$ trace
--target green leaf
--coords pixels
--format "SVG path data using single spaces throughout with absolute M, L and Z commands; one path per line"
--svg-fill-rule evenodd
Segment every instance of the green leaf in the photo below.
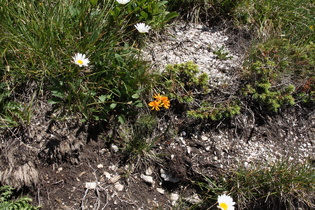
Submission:
M 56 104 L 60 103 L 63 101 L 59 98 L 54 97 L 54 98 L 48 100 L 48 103 L 53 105 Z
M 142 11 L 140 13 L 141 17 L 145 20 L 148 18 L 148 14 L 146 12 Z
M 112 103 L 110 106 L 111 109 L 114 109 L 117 105 L 117 103 Z
M 56 90 L 52 90 L 51 92 L 53 96 L 61 98 L 64 98 L 65 96 L 65 94 Z
M 165 18 L 166 20 L 167 21 L 168 21 L 178 16 L 178 13 L 176 12 L 171 12 L 167 14 Z
M 123 63 L 123 59 L 119 54 L 115 54 L 115 56 L 116 60 L 120 63 Z
M 135 103 L 135 106 L 141 108 L 143 107 L 143 103 L 139 100 L 138 99 Z
M 98 97 L 101 103 L 102 102 L 103 103 L 104 102 L 106 102 L 104 101 L 110 97 L 107 95 L 102 95 Z
M 98 0 L 90 0 L 90 3 L 94 6 L 97 4 Z
M 136 93 L 132 95 L 133 100 L 134 99 L 138 99 L 139 98 L 139 94 Z
M 118 116 L 118 120 L 121 124 L 125 124 L 125 117 L 121 115 Z

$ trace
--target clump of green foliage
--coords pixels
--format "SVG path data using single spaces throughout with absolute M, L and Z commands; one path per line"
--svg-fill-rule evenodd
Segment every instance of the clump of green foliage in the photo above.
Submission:
M 140 167 L 149 163 L 151 159 L 156 159 L 156 155 L 152 151 L 152 147 L 156 146 L 156 142 L 160 140 L 164 134 L 165 136 L 167 131 L 161 134 L 155 133 L 158 123 L 158 121 L 155 115 L 144 113 L 139 113 L 134 123 L 125 124 L 121 124 L 121 125 L 118 129 L 119 137 L 122 141 L 116 142 L 122 145 L 121 146 L 127 162 L 134 164 L 135 168 L 133 169 L 137 169 Z
M 217 196 L 227 192 L 234 198 L 238 209 L 253 209 L 256 207 L 266 209 L 293 209 L 297 207 L 311 209 L 315 207 L 314 193 L 315 187 L 315 169 L 307 163 L 303 164 L 299 163 L 293 163 L 289 161 L 281 161 L 268 165 L 254 165 L 247 167 L 240 167 L 236 170 L 229 173 L 225 173 L 222 177 L 215 178 L 205 177 L 205 182 L 195 182 L 201 188 L 204 193 L 204 202 L 201 204 L 204 208 L 212 205 L 216 202 Z
M 35 210 L 40 208 L 38 207 L 34 207 L 32 204 L 31 206 L 32 199 L 31 199 L 27 197 L 21 197 L 17 199 L 12 199 L 14 189 L 8 186 L 1 186 L 0 189 L 0 209 L 11 210 Z
M 108 120 L 113 113 L 122 120 L 136 113 L 135 109 L 142 106 L 141 94 L 152 81 L 151 73 L 147 71 L 148 67 L 147 63 L 141 60 L 139 54 L 139 50 L 147 35 L 140 34 L 134 27 L 135 23 L 143 22 L 151 26 L 153 30 L 158 30 L 164 27 L 166 22 L 176 16 L 176 12 L 168 12 L 166 7 L 167 1 L 158 1 L 134 0 L 125 5 L 120 4 L 115 0 L 103 0 L 75 1 L 71 0 L 59 1 L 52 0 L 44 1 L 37 1 L 33 0 L 27 2 L 20 0 L 14 2 L 6 0 L 1 2 L 0 15 L 1 20 L 0 27 L 0 75 L 7 75 L 2 79 L 5 84 L 9 83 L 11 88 L 10 92 L 17 91 L 35 81 L 36 90 L 33 92 L 50 97 L 49 102 L 54 105 L 55 110 L 61 110 L 59 116 L 75 115 L 86 120 Z M 72 57 L 77 53 L 86 54 L 90 61 L 90 66 L 82 68 L 72 63 Z M 12 119 L 12 113 L 2 112 L 6 119 Z M 21 119 L 12 120 L 16 122 L 7 122 L 13 125 L 19 124 Z M 24 111 L 18 108 L 10 111 L 17 113 Z M 6 103 L 14 98 L 6 97 Z M 6 71 L 7 66 L 11 71 Z
M 277 112 L 281 108 L 287 105 L 291 106 L 298 102 L 302 101 L 304 103 L 313 103 L 314 99 L 314 86 L 312 82 L 314 78 L 315 59 L 314 54 L 315 47 L 313 43 L 310 43 L 302 48 L 285 39 L 274 39 L 262 44 L 259 44 L 253 52 L 243 74 L 245 79 L 248 83 L 243 90 L 244 95 L 249 95 L 266 110 L 273 112 Z M 305 86 L 308 81 L 308 86 Z
M 222 60 L 226 60 L 228 59 L 232 57 L 227 55 L 229 55 L 229 53 L 224 50 L 224 46 L 222 46 L 222 47 L 218 49 L 213 52 L 217 57 L 218 59 Z
M 30 107 L 23 106 L 21 102 L 14 100 L 12 96 L 10 95 L 13 93 L 9 90 L 10 88 L 5 82 L 1 82 L 3 83 L 0 83 L 0 118 L 1 118 L 0 127 L 14 127 L 19 125 L 20 123 L 29 121 L 28 120 L 29 114 L 28 108 Z
M 313 106 L 315 94 L 314 89 L 315 47 L 314 42 L 315 38 L 314 27 L 315 23 L 314 16 L 315 9 L 313 6 L 313 0 L 299 1 L 290 0 L 284 1 L 244 0 L 233 11 L 233 17 L 236 23 L 247 27 L 256 32 L 256 42 L 251 50 L 243 69 L 244 87 L 241 92 L 253 99 L 254 103 L 266 111 L 271 112 L 277 112 L 283 108 L 297 104 L 309 106 Z
M 163 84 L 165 88 L 165 92 L 169 93 L 171 98 L 175 98 L 182 102 L 186 102 L 188 103 L 194 101 L 194 95 L 198 92 L 201 94 L 207 94 L 210 90 L 208 86 L 208 76 L 205 72 L 201 74 L 199 70 L 197 65 L 191 61 L 188 62 L 180 64 L 170 64 L 166 66 L 165 70 L 162 74 Z
M 179 13 L 181 17 L 189 21 L 198 22 L 205 21 L 209 21 L 211 25 L 211 23 L 216 23 L 221 20 L 225 19 L 231 15 L 232 11 L 236 8 L 240 1 L 230 0 L 169 0 L 168 6 L 170 11 L 175 11 Z
M 129 25 L 131 23 L 140 22 L 144 22 L 151 26 L 155 29 L 162 28 L 166 25 L 166 23 L 178 15 L 177 12 L 169 12 L 167 9 L 167 5 L 168 1 L 153 0 L 149 1 L 145 0 L 133 0 L 129 2 L 129 3 L 122 7 L 116 7 L 111 11 L 112 17 L 116 22 L 123 26 Z
M 241 107 L 238 102 L 238 100 L 233 99 L 235 100 L 228 100 L 223 103 L 221 103 L 217 105 L 203 103 L 200 108 L 193 110 L 191 110 L 187 111 L 187 115 L 190 117 L 202 119 L 210 119 L 214 121 L 218 121 L 225 118 L 231 118 L 240 113 L 241 109 Z
M 239 1 L 238 5 L 231 11 L 234 21 L 238 24 L 244 25 L 252 30 L 256 32 L 256 36 L 260 39 L 265 41 L 271 38 L 284 36 L 286 38 L 292 41 L 292 43 L 298 43 L 302 44 L 314 40 L 313 28 L 315 24 L 314 15 L 315 9 L 313 5 L 315 1 L 311 0 L 300 1 L 292 0 L 283 1 L 283 0 L 274 1 L 256 0 L 245 0 Z
M 196 64 L 189 60 L 188 62 L 180 64 L 170 64 L 166 66 L 165 70 L 162 74 L 161 80 L 160 82 L 164 87 L 163 91 L 167 93 L 172 100 L 176 99 L 179 103 L 186 104 L 187 110 L 187 116 L 199 119 L 210 119 L 215 121 L 220 120 L 223 118 L 229 118 L 234 116 L 240 113 L 241 108 L 238 103 L 236 99 L 228 100 L 223 103 L 216 105 L 211 101 L 211 97 L 209 97 L 209 93 L 211 92 L 209 84 L 209 76 L 205 73 L 201 73 Z

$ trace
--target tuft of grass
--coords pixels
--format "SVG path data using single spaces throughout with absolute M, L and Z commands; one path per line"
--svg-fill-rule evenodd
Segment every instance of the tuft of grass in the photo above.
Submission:
M 37 1 L 33 0 L 27 2 L 20 0 L 14 2 L 5 0 L 1 2 L 0 15 L 1 20 L 0 27 L 0 73 L 3 77 L 3 84 L 10 84 L 10 90 L 3 90 L 4 99 L 0 103 L 12 106 L 8 101 L 15 101 L 15 97 L 7 97 L 11 90 L 23 89 L 31 80 L 36 83 L 37 91 L 49 97 L 49 102 L 53 105 L 55 110 L 60 109 L 60 116 L 74 115 L 87 120 L 101 120 L 106 121 L 113 113 L 122 122 L 135 113 L 135 109 L 143 106 L 141 100 L 141 94 L 152 82 L 152 75 L 147 70 L 149 65 L 140 58 L 139 51 L 147 36 L 139 33 L 134 27 L 135 23 L 144 22 L 151 26 L 153 30 L 158 30 L 163 28 L 167 22 L 176 16 L 176 12 L 167 12 L 166 7 L 167 2 L 156 0 L 152 1 L 138 0 L 132 1 L 125 5 L 118 4 L 115 0 L 81 1 L 66 0 L 62 1 L 49 0 L 45 1 Z M 90 66 L 82 68 L 73 63 L 72 58 L 77 53 L 86 54 L 90 61 Z M 13 117 L 4 111 L 4 125 Z M 24 120 L 22 118 L 10 124 L 16 125 Z M 19 108 L 12 111 L 16 114 L 23 111 Z M 6 71 L 7 66 L 11 71 Z
M 152 113 L 153 111 L 150 113 L 139 113 L 134 121 L 127 124 L 123 124 L 119 126 L 117 135 L 115 139 L 117 143 L 121 144 L 122 151 L 125 157 L 125 160 L 133 166 L 133 170 L 141 170 L 159 161 L 159 157 L 161 154 L 156 153 L 154 150 L 161 141 L 172 138 L 177 135 L 171 124 L 167 124 L 166 127 L 160 125 L 160 122 L 165 120 L 166 117 L 157 112 Z
M 237 6 L 241 1 L 227 0 L 169 0 L 168 6 L 170 11 L 175 11 L 179 13 L 180 17 L 187 21 L 191 21 L 197 23 L 201 22 L 211 24 L 217 24 L 230 17 L 232 12 Z
M 314 14 L 315 9 L 313 0 L 287 0 L 289 1 L 278 0 L 274 1 L 270 0 L 265 1 L 263 0 L 244 0 L 239 3 L 237 7 L 233 11 L 233 16 L 235 21 L 239 24 L 245 25 L 255 31 L 259 39 L 266 40 L 272 37 L 276 37 L 283 36 L 295 43 L 303 43 L 314 39 L 315 35 L 312 32 L 312 27 L 315 23 Z
M 315 168 L 308 164 L 296 163 L 285 160 L 283 161 L 279 161 L 273 164 L 254 165 L 247 167 L 242 166 L 238 169 L 222 174 L 222 177 L 213 178 L 205 177 L 205 182 L 197 182 L 198 185 L 202 190 L 204 201 L 200 206 L 207 207 L 214 206 L 218 195 L 228 192 L 230 194 L 234 197 L 238 209 L 296 209 L 300 208 L 305 209 L 311 209 L 315 207 L 315 201 L 314 197 L 315 187 Z

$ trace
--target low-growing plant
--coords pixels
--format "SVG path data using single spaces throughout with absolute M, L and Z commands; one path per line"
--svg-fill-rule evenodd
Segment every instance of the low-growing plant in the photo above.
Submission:
M 218 49 L 213 52 L 217 57 L 218 59 L 222 60 L 226 60 L 232 57 L 227 55 L 229 55 L 229 52 L 227 52 L 224 50 L 224 46 L 222 46 L 222 47 Z
M 216 178 L 204 177 L 206 182 L 197 182 L 198 185 L 202 190 L 204 198 L 204 202 L 200 205 L 204 207 L 214 206 L 217 195 L 223 194 L 224 192 L 228 192 L 235 198 L 236 206 L 240 209 L 296 209 L 300 208 L 311 209 L 315 207 L 314 193 L 315 187 L 315 177 L 314 175 L 315 169 L 308 164 L 295 163 L 284 160 L 272 164 L 254 165 L 247 167 L 242 166 L 237 169 Z
M 309 0 L 305 1 L 296 1 L 292 0 L 286 1 L 273 1 L 247 0 L 241 2 L 235 9 L 233 14 L 236 20 L 257 31 L 256 36 L 258 44 L 254 45 L 243 69 L 244 83 L 243 93 L 253 99 L 255 107 L 261 107 L 262 110 L 276 112 L 287 106 L 291 106 L 297 104 L 302 105 L 313 106 L 314 102 L 314 88 L 313 81 L 315 76 L 314 71 L 315 58 L 314 55 L 315 50 L 313 41 L 315 37 L 313 30 L 314 24 L 314 20 L 313 16 L 315 9 L 312 5 L 313 1 Z
M 0 189 L 0 209 L 11 210 L 35 210 L 40 208 L 41 207 L 36 207 L 31 204 L 32 201 L 33 200 L 27 197 L 22 197 L 15 199 L 13 199 L 13 191 L 14 189 L 8 186 L 1 186 Z
M 207 22 L 211 24 L 214 23 L 218 23 L 218 21 L 222 20 L 230 16 L 234 10 L 241 1 L 227 0 L 169 0 L 168 7 L 170 11 L 175 11 L 179 13 L 181 17 L 189 21 L 192 21 L 197 23 L 202 21 L 203 22 Z
M 209 84 L 209 78 L 208 74 L 199 72 L 198 65 L 190 61 L 182 64 L 167 65 L 164 71 L 160 80 L 158 80 L 161 85 L 164 92 L 168 93 L 171 99 L 177 101 L 182 104 L 185 104 L 186 110 L 187 116 L 199 119 L 209 119 L 215 121 L 220 120 L 224 118 L 230 118 L 240 113 L 241 108 L 237 99 L 227 99 L 219 104 L 215 104 L 211 99 L 209 93 L 211 92 Z
M 156 159 L 156 155 L 151 152 L 156 143 L 161 137 L 161 135 L 155 133 L 157 126 L 157 120 L 155 115 L 149 114 L 139 114 L 137 118 L 134 123 L 126 125 L 121 125 L 120 127 L 119 138 L 123 140 L 118 142 L 118 143 L 122 144 L 123 152 L 126 156 L 128 162 L 134 163 L 136 168 L 142 165 L 144 165 L 152 159 Z
M 314 76 L 315 58 L 313 54 L 315 49 L 314 44 L 310 43 L 302 47 L 292 43 L 288 40 L 284 39 L 274 39 L 258 45 L 249 58 L 248 62 L 245 66 L 244 77 L 247 82 L 245 82 L 246 86 L 242 90 L 245 95 L 249 95 L 265 110 L 276 112 L 283 107 L 287 105 L 293 105 L 301 101 L 304 103 L 313 103 L 314 87 L 312 83 Z
M 205 73 L 200 73 L 197 65 L 191 61 L 180 64 L 173 64 L 175 65 L 170 64 L 165 67 L 165 71 L 162 74 L 162 79 L 161 83 L 166 91 L 164 92 L 170 93 L 170 98 L 175 99 L 175 98 L 181 102 L 186 102 L 188 103 L 194 101 L 194 95 L 197 92 L 201 94 L 207 94 L 210 90 L 208 84 L 208 75 Z
M 29 97 L 32 97 L 29 102 L 25 102 L 23 103 L 20 101 L 15 100 L 13 94 L 11 93 L 15 90 L 14 89 L 12 90 L 9 84 L 5 82 L 1 82 L 0 85 L 0 126 L 1 128 L 8 127 L 15 127 L 19 125 L 24 122 L 29 122 L 31 113 L 32 100 L 34 96 L 35 95 Z
M 192 110 L 187 111 L 187 116 L 195 118 L 204 119 L 210 119 L 213 121 L 218 121 L 225 118 L 231 118 L 239 114 L 240 114 L 241 108 L 240 104 L 239 104 L 238 100 L 234 99 L 235 100 L 228 100 L 223 103 L 218 104 L 218 105 L 203 103 L 200 108 L 199 108 Z
M 139 33 L 135 27 L 135 23 L 144 22 L 154 29 L 159 29 L 164 27 L 167 21 L 176 16 L 175 12 L 167 12 L 166 7 L 166 1 L 155 1 L 135 0 L 123 5 L 114 0 L 71 1 L 73 0 L 59 1 L 52 0 L 46 1 L 23 1 L 19 0 L 14 2 L 8 1 L 1 2 L 0 22 L 1 66 L 9 66 L 10 70 L 5 83 L 19 84 L 20 88 L 30 81 L 35 81 L 45 95 L 51 95 L 49 102 L 57 109 L 63 110 L 59 116 L 72 115 L 81 117 L 85 120 L 107 120 L 112 113 L 122 122 L 136 113 L 135 108 L 143 106 L 140 99 L 142 93 L 152 81 L 151 73 L 147 71 L 148 67 L 147 63 L 141 60 L 138 48 L 145 38 L 145 35 Z M 74 62 L 74 55 L 82 54 L 90 62 L 85 65 Z M 1 69 L 1 76 L 5 69 Z
M 127 26 L 131 23 L 144 22 L 149 25 L 154 29 L 160 29 L 165 27 L 166 23 L 172 19 L 177 16 L 177 12 L 169 12 L 167 9 L 167 5 L 168 1 L 150 0 L 152 1 L 142 0 L 132 0 L 124 6 L 116 7 L 110 12 L 114 21 L 120 25 Z
M 258 39 L 261 40 L 268 40 L 269 38 L 284 37 L 296 43 L 305 43 L 314 40 L 315 36 L 312 28 L 315 24 L 314 16 L 315 8 L 313 7 L 314 1 L 312 0 L 299 0 L 275 1 L 253 0 L 245 0 L 243 1 L 239 1 L 239 4 L 233 9 L 232 14 L 237 24 L 245 25 L 251 29 L 251 31 L 255 31 Z

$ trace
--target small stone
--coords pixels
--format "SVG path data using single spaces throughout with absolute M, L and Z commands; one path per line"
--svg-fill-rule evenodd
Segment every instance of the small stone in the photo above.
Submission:
M 85 184 L 85 188 L 88 189 L 96 189 L 97 183 L 95 182 L 86 182 Z
M 105 171 L 104 170 L 103 175 L 108 179 L 112 178 L 111 177 L 111 174 L 109 172 Z
M 97 167 L 98 168 L 100 169 L 104 167 L 103 164 L 98 164 Z
M 186 145 L 186 143 L 183 137 L 180 137 L 178 138 L 180 142 L 184 145 Z
M 118 182 L 117 183 L 116 182 L 114 186 L 117 191 L 122 191 L 124 188 L 124 186 Z
M 204 135 L 202 137 L 201 135 L 201 140 L 206 141 L 208 140 L 208 137 Z
M 171 193 L 170 196 L 170 200 L 172 201 L 172 205 L 175 205 L 177 201 L 179 198 L 179 194 L 175 193 Z
M 113 165 L 109 166 L 109 169 L 113 171 L 115 171 L 119 168 L 118 167 L 117 165 Z
M 111 145 L 111 150 L 114 152 L 118 152 L 119 150 L 119 149 L 116 145 L 112 144 Z
M 153 177 L 151 176 L 147 176 L 143 174 L 141 174 L 140 177 L 142 179 L 147 183 L 153 184 L 154 182 Z
M 202 201 L 197 194 L 196 194 L 192 195 L 192 196 L 185 199 L 186 200 L 190 203 L 192 204 L 196 204 L 201 202 Z
M 149 176 L 150 175 L 152 175 L 153 171 L 151 167 L 148 167 L 146 170 L 145 174 Z
M 165 194 L 165 190 L 162 188 L 156 188 L 157 191 L 161 194 Z
M 187 146 L 187 153 L 190 154 L 191 152 L 191 147 Z
M 105 154 L 106 150 L 105 148 L 101 149 L 99 152 L 101 155 Z
M 165 181 L 167 181 L 175 183 L 180 181 L 180 179 L 178 179 L 174 177 L 173 177 L 168 173 L 165 172 L 164 169 L 161 168 L 160 170 L 161 176 L 164 180 Z

